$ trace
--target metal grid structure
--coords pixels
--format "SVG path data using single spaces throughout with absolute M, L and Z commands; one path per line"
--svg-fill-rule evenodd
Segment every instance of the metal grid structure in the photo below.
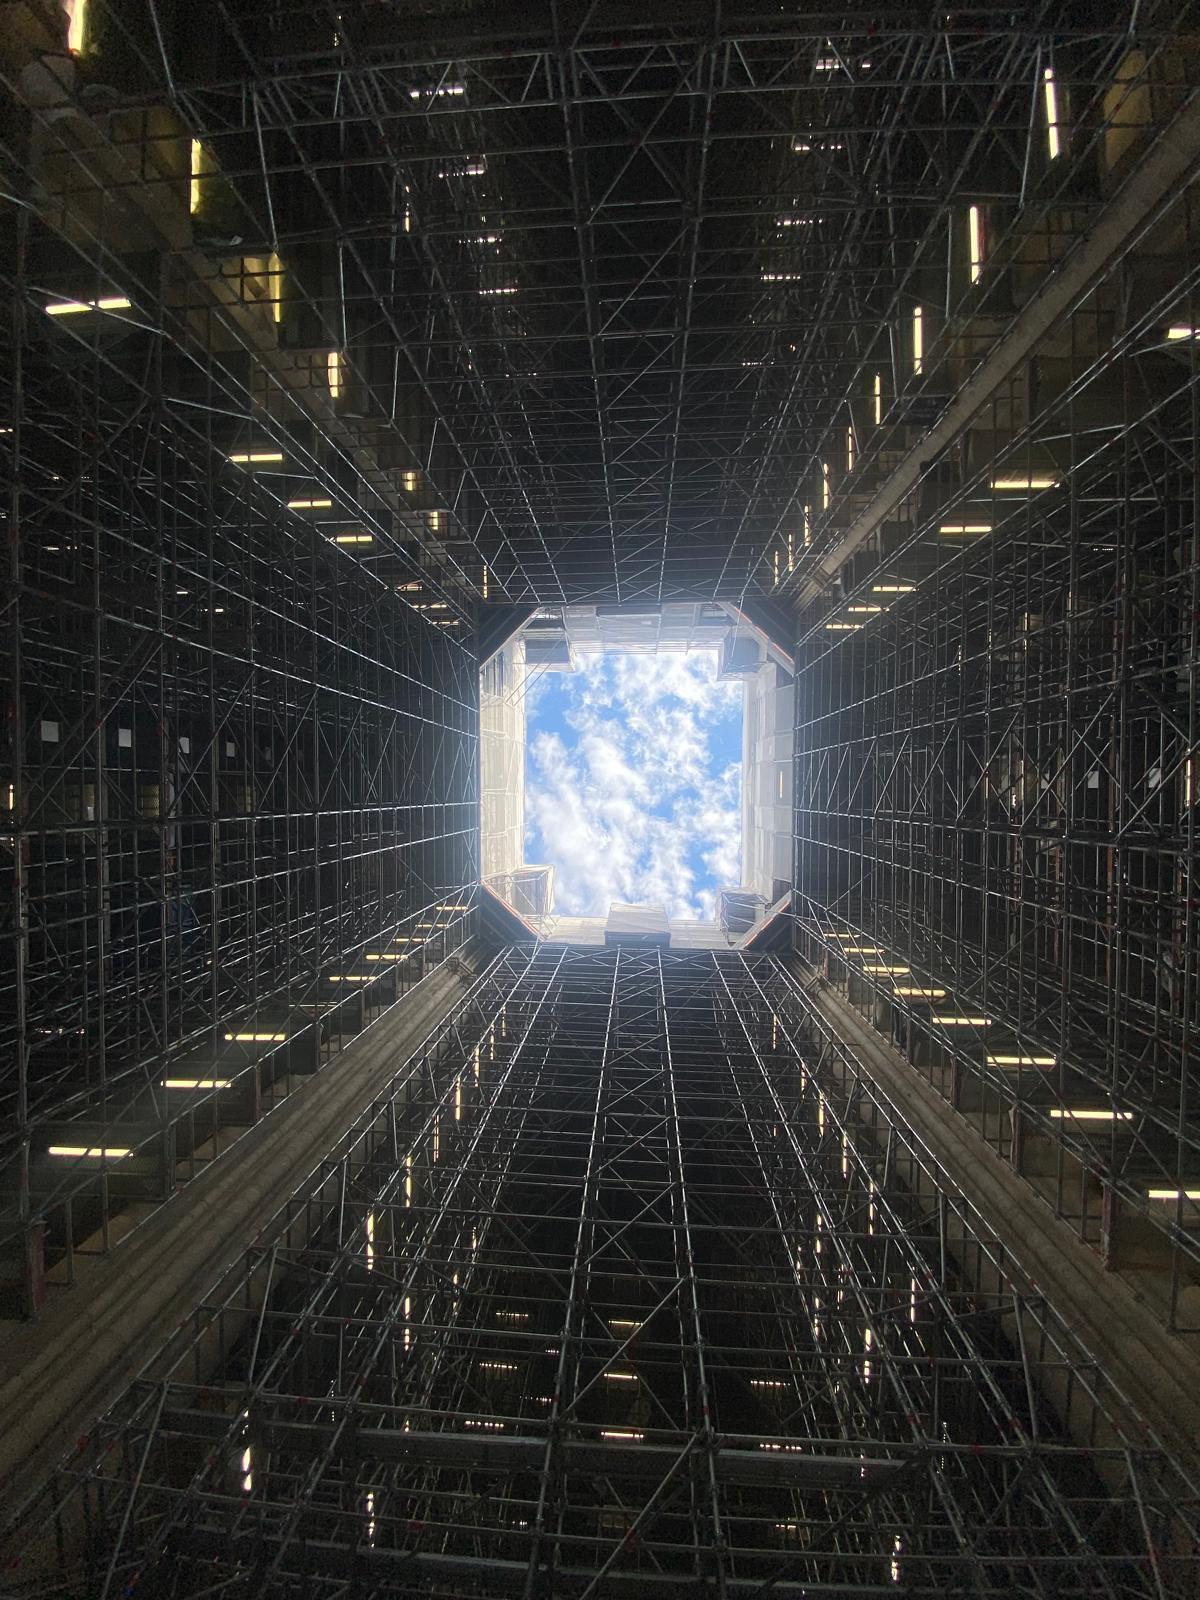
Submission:
M 86 1440 L 41 1501 L 42 1533 L 23 1548 L 21 1592 L 115 1594 L 553 1594 L 1160 1595 L 1183 1591 L 1195 1571 L 1194 1493 L 921 1150 L 903 1136 L 877 1139 L 882 1103 L 776 957 L 633 950 L 500 953 L 469 995 L 285 1205 L 231 1274 Z M 1065 1395 L 1068 1435 L 1037 1393 Z
M 954 314 L 925 328 L 924 367 L 909 378 L 914 403 L 980 382 L 969 422 L 944 446 L 933 431 L 910 480 L 903 478 L 890 419 L 866 431 L 854 476 L 817 524 L 817 577 L 798 574 L 796 817 L 797 949 L 843 985 L 977 1127 L 1116 1268 L 1132 1270 L 1172 1327 L 1200 1326 L 1200 1133 L 1195 1056 L 1197 645 L 1196 216 L 1194 190 L 1131 160 L 1174 115 L 1187 121 L 1187 73 L 1178 49 L 1138 55 L 1093 96 L 1101 118 L 1072 124 L 1073 170 L 1035 219 L 1023 212 L 970 273 L 965 226 L 940 267 Z M 1136 200 L 1101 269 L 1064 290 L 1065 306 L 1037 338 L 1029 327 L 1031 263 L 1117 213 L 1109 198 L 1124 191 Z M 1030 333 L 1020 361 L 1005 361 L 1006 343 Z M 937 253 L 923 265 L 927 285 L 938 273 Z
M 98 74 L 140 91 L 142 103 L 200 142 L 197 219 L 278 267 L 274 291 L 304 312 L 310 343 L 337 351 L 357 405 L 410 469 L 409 506 L 429 525 L 444 561 L 494 599 L 603 602 L 741 597 L 800 559 L 802 482 L 847 421 L 857 373 L 918 296 L 930 251 L 944 250 L 947 218 L 966 193 L 991 202 L 997 241 L 1002 213 L 1045 203 L 1035 115 L 1053 40 L 1065 109 L 1083 120 L 1129 45 L 1126 7 L 1040 5 L 937 19 L 901 11 L 879 21 L 701 4 L 638 16 L 633 8 L 557 6 L 510 15 L 471 5 L 432 6 L 404 24 L 368 4 L 229 3 L 197 39 L 185 8 L 156 4 L 149 19 L 91 0 Z M 1154 51 L 1176 15 L 1167 5 L 1140 9 L 1139 30 Z M 892 405 L 906 358 L 895 340 L 884 389 Z M 151 137 L 169 145 L 170 123 Z
M 173 219 L 155 181 L 109 198 L 97 151 L 70 152 L 75 123 L 44 126 L 29 180 L 57 186 L 58 230 L 24 207 L 8 217 L 16 264 L 2 408 L 9 565 L 3 628 L 8 689 L 2 833 L 5 891 L 0 999 L 0 1252 L 3 1314 L 36 1310 L 52 1282 L 70 1282 L 76 1250 L 100 1250 L 234 1140 L 406 986 L 468 937 L 477 864 L 477 672 L 461 605 L 390 520 L 367 479 L 314 488 L 313 463 L 338 449 L 287 396 L 302 357 L 286 347 L 290 312 L 253 302 L 264 276 L 244 273 L 232 306 L 202 296 L 193 261 L 111 255 Z M 104 158 L 129 155 L 130 126 L 121 121 Z M 100 199 L 112 200 L 112 221 L 89 236 Z M 117 275 L 125 307 L 97 311 Z

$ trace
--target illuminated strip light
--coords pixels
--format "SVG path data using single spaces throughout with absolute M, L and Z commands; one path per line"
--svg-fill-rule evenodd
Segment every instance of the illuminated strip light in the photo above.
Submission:
M 750 1388 L 781 1390 L 789 1387 L 784 1381 L 780 1380 L 756 1378 L 750 1378 Z
M 243 1032 L 241 1033 L 225 1033 L 223 1037 L 226 1042 L 285 1042 L 289 1036 L 285 1033 L 271 1032 Z
M 388 964 L 407 961 L 409 959 L 407 954 L 400 954 L 396 955 L 384 954 L 368 953 L 365 958 L 369 962 L 382 962 Z
M 850 473 L 854 470 L 856 458 L 856 450 L 853 423 L 847 425 L 846 432 L 846 448 L 847 472 Z
M 981 275 L 983 260 L 983 233 L 981 209 L 978 205 L 971 205 L 968 214 L 970 261 L 970 278 L 972 283 L 977 282 Z
M 515 285 L 505 285 L 503 286 L 487 287 L 481 288 L 477 291 L 480 295 L 487 296 L 494 296 L 511 295 L 518 292 L 518 287 Z
M 640 1320 L 617 1318 L 609 1318 L 608 1320 L 610 1327 L 628 1329 L 634 1332 L 638 1331 L 644 1325 Z
M 68 15 L 68 26 L 67 43 L 68 51 L 73 55 L 78 55 L 83 51 L 86 34 L 86 0 L 68 0 L 64 7 Z
M 529 1317 L 529 1313 L 505 1309 L 497 1309 L 494 1314 L 498 1318 L 514 1321 L 526 1321 Z
M 131 301 L 125 296 L 110 296 L 91 301 L 67 301 L 48 304 L 44 308 L 47 315 L 60 316 L 80 314 L 99 311 L 106 312 L 131 309 Z
M 48 1148 L 48 1155 L 69 1158 L 76 1157 L 118 1159 L 130 1156 L 133 1152 L 130 1147 L 91 1147 L 60 1145 L 53 1145 Z
M 985 1065 L 1006 1067 L 1015 1066 L 1033 1066 L 1045 1068 L 1054 1066 L 1058 1063 L 1055 1055 L 1003 1054 L 985 1056 Z
M 336 983 L 364 983 L 372 981 L 372 975 L 351 975 L 329 974 L 328 981 Z
M 824 462 L 822 466 L 822 509 L 828 510 L 831 500 L 831 494 L 830 471 L 828 463 Z
M 934 1014 L 929 1020 L 943 1027 L 964 1026 L 985 1027 L 992 1025 L 992 1019 L 985 1016 L 955 1015 L 938 1015 Z
M 284 457 L 282 452 L 264 452 L 240 452 L 229 455 L 228 459 L 231 463 L 238 464 L 278 463 L 283 461 Z
M 939 525 L 939 533 L 954 535 L 969 535 L 986 534 L 992 532 L 992 523 L 947 523 Z
M 776 225 L 781 228 L 788 227 L 795 227 L 811 225 L 814 219 L 810 216 L 784 216 L 776 219 Z
M 374 1213 L 368 1213 L 364 1224 L 366 1243 L 365 1259 L 367 1271 L 374 1271 L 374 1256 L 375 1218 Z
M 899 996 L 914 998 L 939 999 L 944 998 L 946 994 L 946 989 L 937 987 L 907 986 L 894 986 L 894 993 Z
M 803 274 L 792 272 L 764 272 L 760 274 L 762 283 L 796 282 L 801 280 Z
M 518 1365 L 494 1361 L 482 1360 L 477 1363 L 482 1370 L 505 1372 L 516 1372 L 518 1369 Z
M 907 965 L 875 965 L 867 964 L 863 969 L 865 973 L 882 974 L 892 974 L 901 975 L 908 974 L 912 969 Z
M 424 88 L 414 88 L 409 91 L 410 99 L 454 97 L 462 96 L 466 93 L 465 84 L 455 82 L 450 84 Z
M 832 141 L 818 140 L 814 143 L 801 137 L 794 137 L 792 143 L 792 152 L 800 154 L 811 153 L 815 150 L 838 152 L 843 149 L 842 141 Z
M 915 592 L 917 586 L 913 584 L 898 583 L 894 584 L 873 584 L 871 592 L 882 594 L 903 594 Z
M 198 139 L 193 138 L 190 143 L 190 166 L 189 211 L 193 216 L 199 211 L 201 203 L 201 180 L 203 172 L 203 147 Z
M 878 947 L 870 946 L 848 945 L 842 945 L 842 952 L 848 954 L 871 955 L 878 956 L 884 954 L 884 951 Z M 901 970 L 906 971 L 910 969 L 905 968 Z
M 826 631 L 856 631 L 862 628 L 863 624 L 859 623 L 833 622 L 825 624 Z
M 641 1442 L 644 1438 L 644 1433 L 635 1430 L 602 1429 L 600 1436 L 605 1439 L 618 1440 L 628 1442 Z
M 992 491 L 1005 492 L 1029 492 L 1057 487 L 1059 482 L 1058 477 L 1048 474 L 1036 474 L 1032 473 L 1025 476 L 996 478 L 991 481 Z
M 471 1419 L 464 1419 L 464 1427 L 469 1428 L 492 1431 L 503 1431 L 506 1425 L 502 1422 L 489 1420 Z
M 403 488 L 407 493 L 411 494 L 416 492 L 419 484 L 419 473 L 414 470 L 404 470 L 401 475 Z
M 295 499 L 287 502 L 287 508 L 293 510 L 316 509 L 330 509 L 333 502 L 329 499 Z
M 342 390 L 342 363 L 340 351 L 333 350 L 328 353 L 326 360 L 326 369 L 328 385 L 331 397 L 336 400 L 340 398 Z
M 1105 1109 L 1076 1109 L 1050 1108 L 1049 1115 L 1052 1120 L 1089 1121 L 1125 1121 L 1132 1120 L 1134 1114 L 1130 1111 L 1117 1111 Z
M 855 604 L 847 607 L 848 614 L 879 614 L 887 611 L 888 607 L 884 605 L 876 604 Z
M 332 542 L 345 546 L 370 544 L 374 542 L 374 535 L 361 533 L 335 535 Z
M 1062 147 L 1058 109 L 1057 87 L 1053 67 L 1046 67 L 1043 72 L 1043 84 L 1047 131 L 1047 144 L 1049 160 L 1054 161 L 1059 157 Z
M 164 1080 L 164 1088 L 178 1090 L 225 1089 L 230 1087 L 232 1080 L 227 1078 L 169 1078 Z
M 923 308 L 919 305 L 914 307 L 912 315 L 913 359 L 913 370 L 915 374 L 923 373 L 924 343 Z
M 875 373 L 873 383 L 873 403 L 874 421 L 876 425 L 881 425 L 883 412 L 882 389 L 882 373 Z
M 1167 328 L 1166 337 L 1168 341 L 1176 342 L 1200 338 L 1200 330 L 1192 326 L 1177 325 Z
M 470 903 L 443 903 L 438 909 L 450 912 L 464 912 L 471 909 Z
M 1147 1190 L 1147 1198 L 1155 1200 L 1176 1201 L 1182 1198 L 1192 1201 L 1200 1201 L 1200 1188 L 1179 1190 L 1179 1189 L 1154 1188 Z
M 487 170 L 486 158 L 481 158 L 452 167 L 439 169 L 435 175 L 440 179 L 446 179 L 463 176 L 474 177 L 485 175 Z

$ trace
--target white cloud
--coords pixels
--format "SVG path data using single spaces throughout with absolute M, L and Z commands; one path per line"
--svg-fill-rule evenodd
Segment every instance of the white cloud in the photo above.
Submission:
M 713 920 L 717 887 L 740 881 L 740 763 L 725 761 L 710 749 L 709 730 L 715 722 L 738 712 L 742 692 L 739 684 L 717 682 L 715 654 L 696 653 L 580 658 L 577 672 L 559 681 L 569 701 L 565 722 L 573 741 L 552 730 L 537 731 L 535 715 L 527 771 L 526 812 L 528 834 L 543 839 L 547 856 L 556 866 L 556 909 L 565 914 L 603 915 L 613 900 L 664 905 L 672 917 Z

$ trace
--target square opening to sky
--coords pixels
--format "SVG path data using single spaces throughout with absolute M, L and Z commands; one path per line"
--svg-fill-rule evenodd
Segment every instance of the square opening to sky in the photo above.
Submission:
M 559 915 L 604 916 L 613 902 L 663 906 L 671 919 L 715 921 L 718 888 L 741 882 L 743 685 L 736 681 L 718 681 L 718 652 L 702 649 L 685 652 L 577 654 L 571 671 L 530 669 L 526 682 L 525 861 L 555 867 L 555 910 Z

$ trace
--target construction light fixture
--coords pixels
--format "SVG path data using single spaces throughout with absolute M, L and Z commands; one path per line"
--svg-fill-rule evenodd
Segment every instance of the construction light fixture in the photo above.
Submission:
M 374 1271 L 374 1242 L 375 1220 L 374 1213 L 368 1213 L 365 1222 L 366 1250 L 365 1255 L 367 1271 Z
M 947 523 L 939 525 L 939 533 L 949 535 L 977 535 L 991 533 L 993 524 L 980 522 L 978 523 Z
M 778 1390 L 782 1390 L 789 1386 L 784 1381 L 772 1379 L 752 1378 L 749 1381 L 751 1388 Z
M 978 205 L 970 205 L 968 216 L 970 275 L 971 283 L 977 282 L 981 275 L 983 260 L 983 229 L 981 209 Z
M 438 169 L 436 175 L 440 179 L 447 179 L 457 177 L 476 177 L 485 175 L 487 170 L 486 157 L 481 157 L 454 166 Z
M 403 489 L 407 493 L 412 494 L 417 491 L 419 480 L 419 473 L 415 470 L 404 470 L 401 475 Z
M 887 611 L 888 607 L 883 605 L 875 604 L 854 604 L 847 607 L 848 614 L 879 614 Z
M 810 505 L 804 505 L 803 510 L 803 542 L 805 549 L 812 545 L 812 509 Z
M 118 1159 L 130 1156 L 133 1152 L 130 1147 L 110 1146 L 91 1147 L 67 1145 L 51 1145 L 47 1152 L 50 1156 L 68 1158 L 93 1158 Z
M 194 138 L 190 142 L 190 166 L 189 211 L 193 216 L 199 211 L 201 203 L 201 179 L 203 174 L 204 154 L 201 142 Z
M 853 424 L 849 423 L 846 429 L 846 449 L 847 473 L 853 472 L 855 466 L 856 454 L 855 440 Z
M 913 367 L 914 375 L 923 373 L 924 343 L 923 308 L 918 305 L 913 308 L 912 319 Z
M 822 510 L 828 510 L 831 502 L 831 493 L 830 470 L 828 462 L 822 462 Z
M 1182 1198 L 1192 1201 L 1200 1201 L 1200 1189 L 1152 1188 L 1147 1191 L 1147 1198 L 1155 1200 L 1176 1201 Z
M 1016 1053 L 988 1055 L 984 1058 L 987 1066 L 1009 1067 L 1032 1066 L 1046 1068 L 1055 1066 L 1057 1062 L 1055 1055 L 1037 1055 Z
M 1166 334 L 1167 340 L 1173 342 L 1197 339 L 1200 335 L 1200 330 L 1192 326 L 1176 325 L 1168 328 Z
M 50 303 L 44 307 L 46 314 L 52 316 L 62 316 L 82 314 L 92 312 L 112 312 L 131 308 L 131 301 L 126 296 L 106 296 L 95 300 L 85 301 L 76 300 Z
M 371 975 L 351 975 L 329 974 L 328 981 L 336 983 L 363 983 L 371 981 Z
M 486 601 L 488 599 L 489 583 L 489 572 L 488 568 L 485 564 L 482 569 L 481 580 L 481 591 L 482 599 Z
M 287 502 L 287 508 L 291 510 L 316 510 L 331 509 L 333 502 L 329 499 L 295 499 Z
M 226 1042 L 285 1042 L 289 1036 L 285 1033 L 273 1032 L 241 1032 L 237 1033 L 225 1033 L 223 1037 Z
M 609 1327 L 616 1328 L 628 1329 L 633 1332 L 639 1331 L 643 1324 L 640 1320 L 621 1318 L 608 1318 Z
M 332 542 L 341 545 L 357 545 L 370 544 L 374 542 L 374 536 L 368 533 L 342 533 L 334 536 Z
M 65 0 L 65 8 L 68 20 L 67 43 L 68 50 L 73 56 L 82 53 L 86 40 L 87 0 Z
M 368 962 L 372 962 L 390 964 L 407 961 L 408 957 L 407 954 L 398 954 L 394 955 L 386 954 L 369 953 L 364 957 Z
M 942 1027 L 964 1026 L 985 1027 L 991 1025 L 992 1019 L 985 1016 L 957 1015 L 941 1015 L 933 1014 L 929 1020 Z
M 908 965 L 866 964 L 863 968 L 864 972 L 872 974 L 904 975 L 910 973 L 911 969 Z
M 230 1087 L 232 1080 L 227 1078 L 166 1078 L 162 1087 L 167 1089 L 178 1090 L 205 1090 L 226 1089 Z
M 1059 482 L 1055 475 L 1031 473 L 1026 475 L 995 478 L 991 480 L 991 489 L 998 492 L 1029 492 L 1057 487 Z
M 641 1442 L 644 1438 L 644 1433 L 634 1430 L 612 1429 L 601 1429 L 601 1438 L 629 1442 Z
M 863 624 L 859 623 L 839 622 L 830 622 L 825 624 L 826 631 L 857 631 L 861 629 Z
M 1049 66 L 1043 69 L 1043 85 L 1047 132 L 1047 146 L 1049 160 L 1054 161 L 1059 157 L 1062 147 L 1060 132 L 1057 86 L 1053 67 Z
M 233 464 L 250 465 L 281 463 L 284 457 L 282 452 L 272 451 L 259 451 L 255 452 L 241 452 L 230 454 L 227 459 Z
M 1134 1114 L 1130 1111 L 1117 1111 L 1106 1109 L 1073 1109 L 1056 1107 L 1049 1110 L 1049 1115 L 1052 1120 L 1091 1121 L 1125 1121 L 1132 1120 Z
M 515 294 L 517 291 L 517 285 L 504 285 L 500 286 L 484 287 L 479 289 L 478 293 L 485 296 L 502 296 Z
M 763 283 L 775 283 L 800 281 L 802 275 L 794 272 L 764 272 L 759 275 Z
M 631 1383 L 635 1384 L 640 1381 L 637 1375 L 633 1373 L 627 1372 L 610 1371 L 603 1375 L 606 1381 L 624 1383 Z
M 460 82 L 453 82 L 449 84 L 442 84 L 437 86 L 411 89 L 408 96 L 413 100 L 428 99 L 463 96 L 466 92 L 465 85 Z
M 326 368 L 327 380 L 331 398 L 335 400 L 341 398 L 342 386 L 342 360 L 340 352 L 332 349 L 326 356 Z
M 882 424 L 883 405 L 882 390 L 882 373 L 877 372 L 874 376 L 873 383 L 873 409 L 874 421 L 877 426 Z
M 778 218 L 776 225 L 781 228 L 797 227 L 810 225 L 814 219 L 810 216 L 783 216 Z
M 946 994 L 945 988 L 916 986 L 895 986 L 893 992 L 898 996 L 909 998 L 940 999 L 944 998 Z
M 904 594 L 915 592 L 917 586 L 913 584 L 893 583 L 873 584 L 871 592 L 882 594 Z
M 841 945 L 841 951 L 845 954 L 872 955 L 881 955 L 885 952 L 878 947 L 873 946 L 853 945 Z

